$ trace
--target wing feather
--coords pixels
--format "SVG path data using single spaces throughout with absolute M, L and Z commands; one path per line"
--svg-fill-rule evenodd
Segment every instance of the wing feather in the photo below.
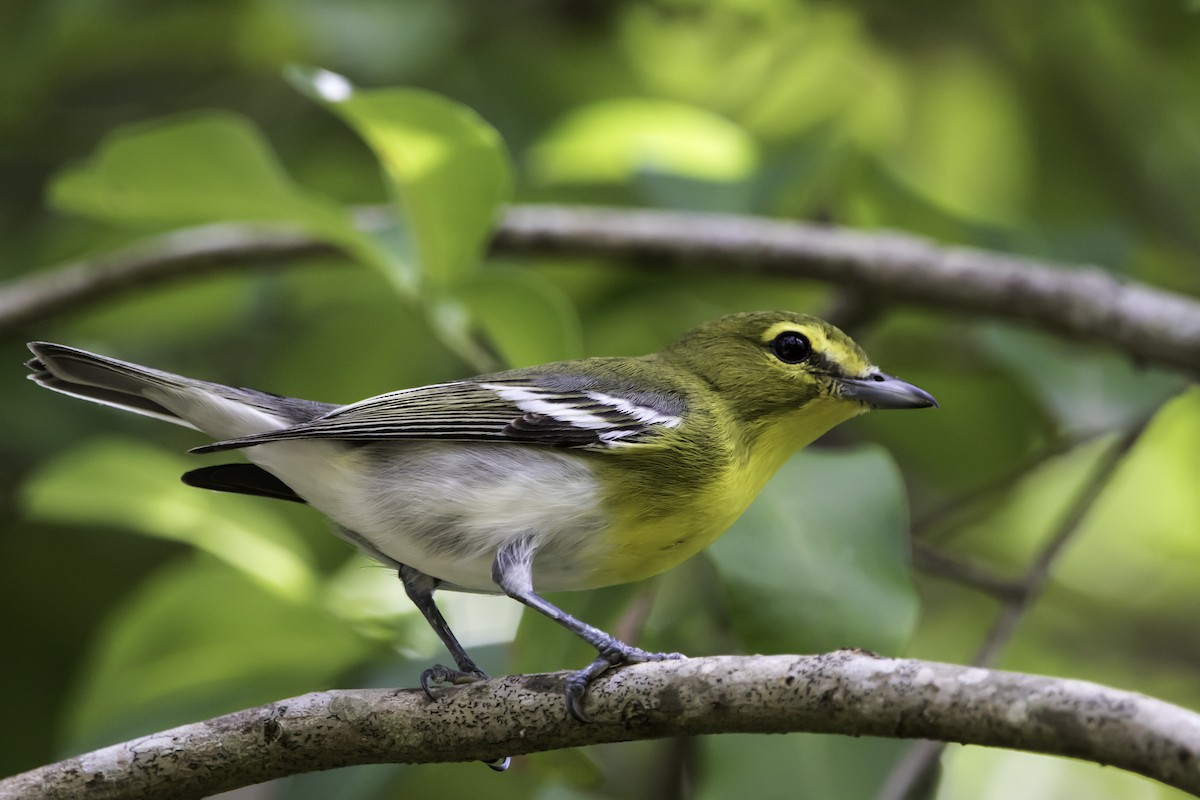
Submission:
M 560 378 L 545 383 L 536 376 L 498 377 L 493 379 L 458 381 L 387 393 L 335 409 L 311 421 L 285 428 L 214 443 L 197 448 L 193 452 L 212 452 L 280 441 L 300 439 L 332 439 L 352 441 L 412 440 L 491 441 L 600 449 L 652 443 L 656 435 L 681 423 L 684 404 L 676 395 L 622 392 L 619 388 L 559 388 Z

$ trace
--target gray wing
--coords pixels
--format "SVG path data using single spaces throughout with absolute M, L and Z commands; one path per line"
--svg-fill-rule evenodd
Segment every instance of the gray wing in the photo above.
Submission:
M 681 424 L 685 405 L 676 395 L 626 391 L 622 387 L 603 388 L 593 382 L 567 379 L 557 376 L 529 376 L 496 378 L 461 381 L 393 392 L 338 408 L 306 423 L 195 448 L 193 452 L 204 453 L 295 439 L 333 439 L 351 441 L 407 440 L 498 441 L 596 449 L 651 444 L 656 435 Z

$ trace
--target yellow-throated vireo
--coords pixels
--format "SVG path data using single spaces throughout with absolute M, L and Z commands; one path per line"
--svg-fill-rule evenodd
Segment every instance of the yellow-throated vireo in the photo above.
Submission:
M 461 683 L 487 678 L 453 635 L 432 599 L 435 589 L 504 593 L 561 624 L 596 648 L 599 656 L 566 683 L 569 712 L 586 721 L 581 704 L 589 682 L 615 664 L 683 657 L 637 649 L 567 614 L 542 598 L 538 592 L 586 589 L 639 580 L 673 567 L 715 540 L 742 513 L 785 459 L 836 425 L 867 410 L 936 407 L 931 394 L 879 371 L 851 338 L 823 320 L 786 311 L 733 314 L 702 325 L 658 353 L 640 357 L 591 358 L 494 373 L 465 380 L 395 391 L 347 405 L 332 405 L 196 380 L 54 344 L 32 342 L 31 379 L 51 390 L 194 428 L 218 440 L 192 452 L 240 449 L 251 462 L 200 468 L 182 476 L 191 486 L 309 503 L 332 520 L 342 536 L 373 558 L 397 570 L 406 592 L 448 648 L 457 667 L 434 666 L 421 676 L 427 693 L 433 682 Z

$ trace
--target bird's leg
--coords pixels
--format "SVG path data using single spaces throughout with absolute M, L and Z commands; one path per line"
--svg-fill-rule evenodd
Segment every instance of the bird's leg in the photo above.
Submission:
M 597 649 L 598 656 L 591 664 L 573 674 L 567 681 L 565 696 L 568 712 L 580 722 L 590 721 L 582 708 L 582 700 L 590 683 L 610 668 L 623 664 L 686 658 L 680 653 L 651 653 L 629 645 L 604 632 L 574 617 L 540 597 L 532 590 L 532 563 L 536 547 L 531 537 L 522 537 L 506 544 L 497 553 L 492 570 L 493 580 L 507 595 L 557 622 Z
M 437 585 L 437 580 L 406 565 L 401 565 L 398 573 L 407 594 L 422 614 L 454 658 L 458 669 L 452 669 L 440 664 L 425 670 L 420 679 L 422 688 L 430 699 L 435 699 L 431 683 L 447 683 L 459 685 L 488 679 L 488 675 L 476 665 L 452 632 L 433 599 L 433 592 Z M 510 757 L 498 757 L 494 760 L 482 762 L 495 771 L 506 771 L 511 763 Z
M 421 685 L 428 695 L 433 698 L 431 683 L 447 683 L 459 685 L 488 679 L 488 675 L 476 665 L 452 632 L 433 599 L 433 592 L 437 585 L 437 580 L 408 566 L 400 566 L 399 575 L 408 596 L 423 615 L 450 653 L 458 669 L 452 669 L 439 664 L 426 670 L 421 677 Z

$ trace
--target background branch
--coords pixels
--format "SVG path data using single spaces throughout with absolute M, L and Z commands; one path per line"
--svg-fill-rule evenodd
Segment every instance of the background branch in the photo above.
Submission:
M 731 215 L 553 206 L 518 206 L 510 209 L 495 236 L 494 251 L 519 255 L 558 254 L 607 257 L 662 267 L 680 266 L 811 279 L 853 286 L 891 301 L 904 301 L 951 311 L 1022 320 L 1050 332 L 1103 342 L 1135 357 L 1195 372 L 1200 371 L 1200 301 L 1133 282 L 1122 282 L 1099 268 L 1041 261 L 968 248 L 940 246 L 920 237 L 890 232 L 866 232 L 821 225 Z M 334 249 L 303 234 L 248 225 L 223 224 L 175 232 L 107 256 L 46 269 L 0 287 L 0 333 L 133 288 L 244 264 L 275 264 L 331 255 Z M 383 210 L 366 208 L 359 216 L 364 227 L 378 226 Z
M 1044 590 L 1050 578 L 1051 568 L 1065 547 L 1078 531 L 1081 524 L 1150 423 L 1151 414 L 1124 432 L 1103 455 L 1043 547 L 1019 580 L 1003 583 L 989 583 L 990 573 L 969 562 L 957 563 L 961 578 L 1001 598 L 1003 606 L 971 662 L 978 667 L 989 667 L 996 663 L 1002 651 L 1014 634 L 1021 619 Z M 913 746 L 895 766 L 878 796 L 878 800 L 901 800 L 914 795 L 919 788 L 932 785 L 944 746 L 941 741 L 926 741 Z M 914 549 L 914 553 L 923 552 L 913 560 L 937 565 L 930 551 Z
M 617 670 L 594 684 L 586 706 L 594 722 L 583 726 L 567 717 L 561 695 L 567 673 L 513 676 L 446 691 L 438 702 L 429 702 L 419 690 L 347 690 L 308 694 L 126 742 L 0 781 L 2 800 L 87 797 L 97 800 L 156 797 L 193 798 L 296 773 L 367 763 L 419 763 L 474 760 L 597 743 L 724 732 L 814 732 L 911 738 L 931 738 L 1081 758 L 1128 769 L 1200 796 L 1200 715 L 1147 697 L 1090 683 L 920 661 L 883 658 L 862 651 L 842 651 L 820 656 L 714 657 L 636 665 Z

